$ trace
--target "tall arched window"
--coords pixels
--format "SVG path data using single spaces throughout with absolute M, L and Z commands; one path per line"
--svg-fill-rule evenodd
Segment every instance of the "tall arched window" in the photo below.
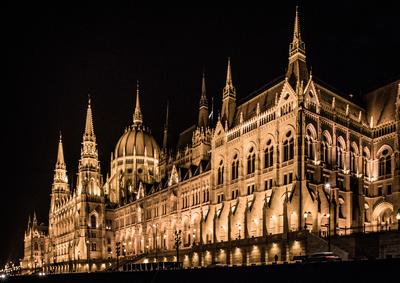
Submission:
M 249 153 L 247 157 L 247 174 L 251 174 L 254 173 L 255 169 L 255 154 L 254 149 L 252 146 L 249 151 Z
M 238 156 L 236 153 L 235 155 L 232 162 L 231 167 L 232 176 L 232 180 L 236 180 L 238 178 L 238 174 L 239 164 Z
M 369 151 L 368 153 L 367 148 L 364 148 L 363 155 L 363 172 L 364 176 L 369 176 L 368 169 Z
M 343 169 L 344 167 L 344 154 L 345 148 L 343 142 L 339 141 L 341 140 L 339 138 L 337 141 L 337 148 L 336 152 L 337 164 L 338 168 Z
M 219 185 L 223 184 L 224 172 L 223 160 L 221 160 L 218 168 L 217 183 L 217 185 Z
M 315 138 L 314 135 L 310 129 L 308 127 L 307 131 L 307 135 L 305 138 L 305 156 L 312 160 L 314 160 L 315 156 L 314 146 L 314 142 Z
M 357 172 L 357 160 L 358 150 L 355 146 L 351 146 L 350 151 L 350 171 L 354 173 Z
M 91 215 L 90 219 L 91 227 L 92 228 L 96 228 L 96 216 L 95 215 Z
M 268 168 L 273 166 L 273 148 L 272 141 L 270 140 L 268 140 L 264 153 L 264 168 Z
M 286 139 L 283 143 L 283 160 L 284 162 L 290 160 L 294 158 L 294 140 L 290 131 L 286 133 Z
M 381 154 L 379 160 L 379 176 L 383 176 L 390 175 L 391 173 L 391 157 L 390 153 L 388 149 L 384 149 Z
M 322 138 L 321 147 L 321 159 L 324 163 L 329 164 L 330 164 L 329 152 L 330 148 L 330 143 L 328 138 L 325 133 Z

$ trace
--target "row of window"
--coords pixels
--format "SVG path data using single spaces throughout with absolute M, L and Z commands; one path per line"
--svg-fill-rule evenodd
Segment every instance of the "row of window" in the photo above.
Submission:
M 290 137 L 290 138 L 284 141 L 283 146 L 283 162 L 285 162 L 294 159 L 294 139 Z M 267 146 L 264 152 L 264 168 L 269 168 L 273 166 L 274 154 L 274 148 L 270 139 L 267 143 Z M 249 155 L 247 157 L 247 175 L 255 173 L 255 165 L 256 155 L 252 146 L 249 151 Z M 237 153 L 233 159 L 231 166 L 231 180 L 236 180 L 239 175 L 239 159 Z M 221 160 L 217 171 L 217 185 L 220 185 L 224 183 L 224 167 L 223 160 Z

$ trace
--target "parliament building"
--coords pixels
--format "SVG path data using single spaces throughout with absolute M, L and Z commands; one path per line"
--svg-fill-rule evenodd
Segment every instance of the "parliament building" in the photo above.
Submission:
M 24 255 L 20 266 L 28 273 L 40 268 L 49 272 L 79 272 L 111 269 L 129 269 L 132 264 L 152 262 L 182 262 L 184 267 L 210 266 L 214 264 L 235 265 L 267 264 L 275 261 L 288 262 L 313 250 L 332 250 L 344 258 L 351 257 L 351 253 L 337 240 L 358 233 L 372 233 L 397 230 L 400 216 L 400 81 L 396 81 L 364 95 L 366 103 L 362 105 L 350 95 L 341 95 L 316 78 L 307 67 L 305 44 L 301 38 L 299 18 L 296 10 L 293 35 L 289 48 L 287 71 L 282 78 L 267 84 L 253 93 L 242 103 L 238 103 L 235 82 L 231 79 L 234 68 L 228 59 L 225 86 L 222 91 L 220 115 L 214 121 L 210 121 L 205 79 L 203 75 L 198 111 L 198 121 L 180 134 L 174 152 L 168 149 L 168 111 L 161 146 L 152 135 L 141 111 L 140 96 L 138 87 L 132 123 L 123 132 L 112 153 L 107 176 L 101 174 L 95 131 L 92 106 L 89 98 L 81 146 L 81 153 L 75 186 L 69 184 L 64 156 L 62 136 L 60 135 L 51 192 L 48 225 L 39 224 L 35 214 L 29 221 L 24 240 Z

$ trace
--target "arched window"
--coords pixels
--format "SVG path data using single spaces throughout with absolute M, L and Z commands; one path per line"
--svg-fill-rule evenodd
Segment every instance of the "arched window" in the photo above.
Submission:
M 308 127 L 307 131 L 307 135 L 305 138 L 305 156 L 312 160 L 314 160 L 315 156 L 314 146 L 314 142 L 315 138 L 314 135 L 310 129 Z
M 338 139 L 337 142 L 337 149 L 336 153 L 337 163 L 338 168 L 343 169 L 344 167 L 344 148 L 345 148 L 343 143 Z
M 264 168 L 268 168 L 273 166 L 273 148 L 272 141 L 270 140 L 268 140 L 264 153 Z
M 390 175 L 391 173 L 391 157 L 390 153 L 388 149 L 384 149 L 381 154 L 379 160 L 379 176 L 383 176 Z
M 34 250 L 37 251 L 38 249 L 38 244 L 36 241 L 34 244 Z
M 252 146 L 249 151 L 249 153 L 247 157 L 247 174 L 251 174 L 254 173 L 255 169 L 255 154 L 254 149 Z
M 232 162 L 231 169 L 232 174 L 231 177 L 232 175 L 232 180 L 236 180 L 238 178 L 238 174 L 239 164 L 238 156 L 236 153 L 235 155 Z
M 357 155 L 358 151 L 356 147 L 354 146 L 353 145 L 350 149 L 350 171 L 354 173 L 357 172 L 357 164 L 356 159 L 357 161 Z
M 224 172 L 223 160 L 221 160 L 218 168 L 217 183 L 217 185 L 219 185 L 223 184 Z
M 321 147 L 321 159 L 324 163 L 329 164 L 330 164 L 329 151 L 330 147 L 330 143 L 327 136 L 324 134 L 322 138 Z
M 367 151 L 367 148 L 365 148 L 363 152 L 363 172 L 364 176 L 369 176 L 368 170 L 368 166 L 369 154 Z
M 286 139 L 283 144 L 283 160 L 284 162 L 290 160 L 294 158 L 294 140 L 290 131 L 286 134 Z
M 96 228 L 96 216 L 95 215 L 91 215 L 90 220 L 91 226 L 92 228 Z

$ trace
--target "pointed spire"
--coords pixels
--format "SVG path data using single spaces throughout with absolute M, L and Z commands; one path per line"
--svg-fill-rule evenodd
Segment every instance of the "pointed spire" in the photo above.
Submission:
M 33 225 L 36 225 L 37 223 L 36 211 L 34 209 L 33 221 Z
M 63 147 L 62 140 L 62 134 L 60 130 L 59 140 L 58 151 L 57 157 L 56 168 L 57 169 L 66 169 L 66 165 L 64 159 Z
M 206 95 L 206 87 L 205 78 L 205 74 L 203 71 L 202 84 L 202 89 L 201 93 L 200 104 L 199 103 L 200 108 L 206 106 L 204 107 L 208 107 L 208 103 Z
M 31 217 L 29 213 L 28 220 L 28 229 L 30 227 L 31 223 Z
M 309 79 L 308 70 L 306 64 L 306 56 L 305 45 L 301 38 L 300 27 L 300 21 L 298 9 L 298 6 L 296 6 L 296 12 L 294 24 L 293 36 L 292 41 L 289 46 L 289 64 L 286 75 L 291 85 L 295 87 L 296 81 L 300 80 L 300 81 Z
M 167 100 L 166 115 L 165 123 L 164 127 L 163 144 L 163 150 L 165 154 L 166 152 L 167 146 L 168 132 L 168 128 L 169 112 L 169 100 Z
M 135 110 L 133 118 L 133 123 L 138 126 L 142 125 L 143 121 L 143 118 L 140 107 L 139 92 L 139 82 L 137 79 L 136 101 Z
M 203 71 L 202 82 L 202 88 L 200 100 L 199 105 L 198 124 L 199 127 L 202 128 L 206 128 L 208 124 L 208 103 L 206 95 L 206 94 L 205 73 Z
M 94 130 L 93 123 L 92 112 L 91 105 L 91 101 L 90 94 L 88 94 L 88 103 L 86 119 L 84 136 L 84 140 L 95 140 Z
M 300 28 L 299 17 L 298 10 L 298 6 L 296 6 L 296 12 L 294 26 L 293 37 L 292 44 L 297 44 L 301 42 L 302 42 L 301 37 Z
M 226 80 L 226 84 L 223 91 L 224 97 L 229 95 L 230 94 L 235 97 L 236 93 L 235 89 L 232 82 L 231 66 L 230 63 L 230 57 L 228 57 L 227 74 Z

